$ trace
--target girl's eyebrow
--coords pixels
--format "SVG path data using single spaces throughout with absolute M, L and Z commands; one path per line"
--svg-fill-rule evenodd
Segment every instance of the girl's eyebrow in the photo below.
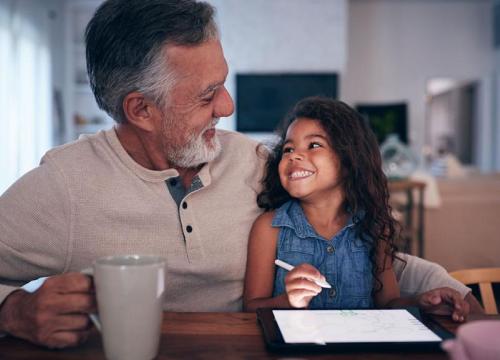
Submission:
M 325 135 L 319 134 L 311 134 L 304 137 L 307 139 L 317 137 L 327 140 L 327 137 L 323 136 Z
M 309 139 L 311 138 L 318 137 L 325 140 L 326 141 L 328 141 L 328 138 L 321 134 L 310 134 L 305 136 L 305 139 Z M 289 143 L 290 143 L 294 142 L 290 139 L 286 139 L 283 144 L 283 146 Z

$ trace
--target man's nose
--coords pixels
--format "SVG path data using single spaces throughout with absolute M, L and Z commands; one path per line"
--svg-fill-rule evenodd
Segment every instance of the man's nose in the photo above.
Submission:
M 232 99 L 227 89 L 223 86 L 220 91 L 217 95 L 216 103 L 214 109 L 214 117 L 228 117 L 233 113 L 234 109 L 234 104 Z

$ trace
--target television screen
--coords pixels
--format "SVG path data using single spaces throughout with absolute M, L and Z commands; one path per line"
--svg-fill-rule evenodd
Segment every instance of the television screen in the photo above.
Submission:
M 305 97 L 319 95 L 337 98 L 338 78 L 335 73 L 313 73 L 311 74 L 236 74 L 236 121 L 237 131 L 246 132 L 273 132 L 277 125 L 298 101 Z
M 408 143 L 407 132 L 407 107 L 406 103 L 398 103 L 396 104 L 357 104 L 356 109 L 368 122 L 375 134 L 379 143 L 382 144 L 389 134 L 397 134 L 400 140 L 404 143 Z

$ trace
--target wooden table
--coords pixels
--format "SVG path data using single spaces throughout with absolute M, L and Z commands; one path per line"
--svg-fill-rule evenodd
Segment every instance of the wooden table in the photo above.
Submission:
M 418 359 L 447 359 L 446 354 L 438 352 L 428 353 L 361 353 L 329 354 L 320 354 L 300 353 L 286 354 L 272 353 L 267 351 L 254 313 L 174 313 L 164 312 L 161 343 L 158 359 L 297 359 L 360 359 L 403 359 L 407 360 Z M 0 359 L 5 360 L 16 359 L 14 360 L 26 359 L 49 360 L 69 359 L 73 360 L 86 359 L 98 360 L 105 359 L 99 333 L 93 331 L 88 341 L 83 345 L 76 348 L 61 350 L 50 350 L 33 345 L 25 341 L 9 337 L 0 339 Z M 457 325 L 447 318 L 441 317 L 433 318 L 452 332 L 456 331 Z

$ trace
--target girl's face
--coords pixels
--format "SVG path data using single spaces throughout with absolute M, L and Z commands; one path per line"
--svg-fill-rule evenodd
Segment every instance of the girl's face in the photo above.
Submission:
M 297 118 L 288 128 L 283 149 L 283 155 L 279 165 L 279 174 L 282 187 L 293 197 L 302 200 L 326 199 L 341 193 L 342 189 L 340 184 L 342 179 L 340 162 L 330 143 L 328 135 L 318 120 L 307 118 Z

